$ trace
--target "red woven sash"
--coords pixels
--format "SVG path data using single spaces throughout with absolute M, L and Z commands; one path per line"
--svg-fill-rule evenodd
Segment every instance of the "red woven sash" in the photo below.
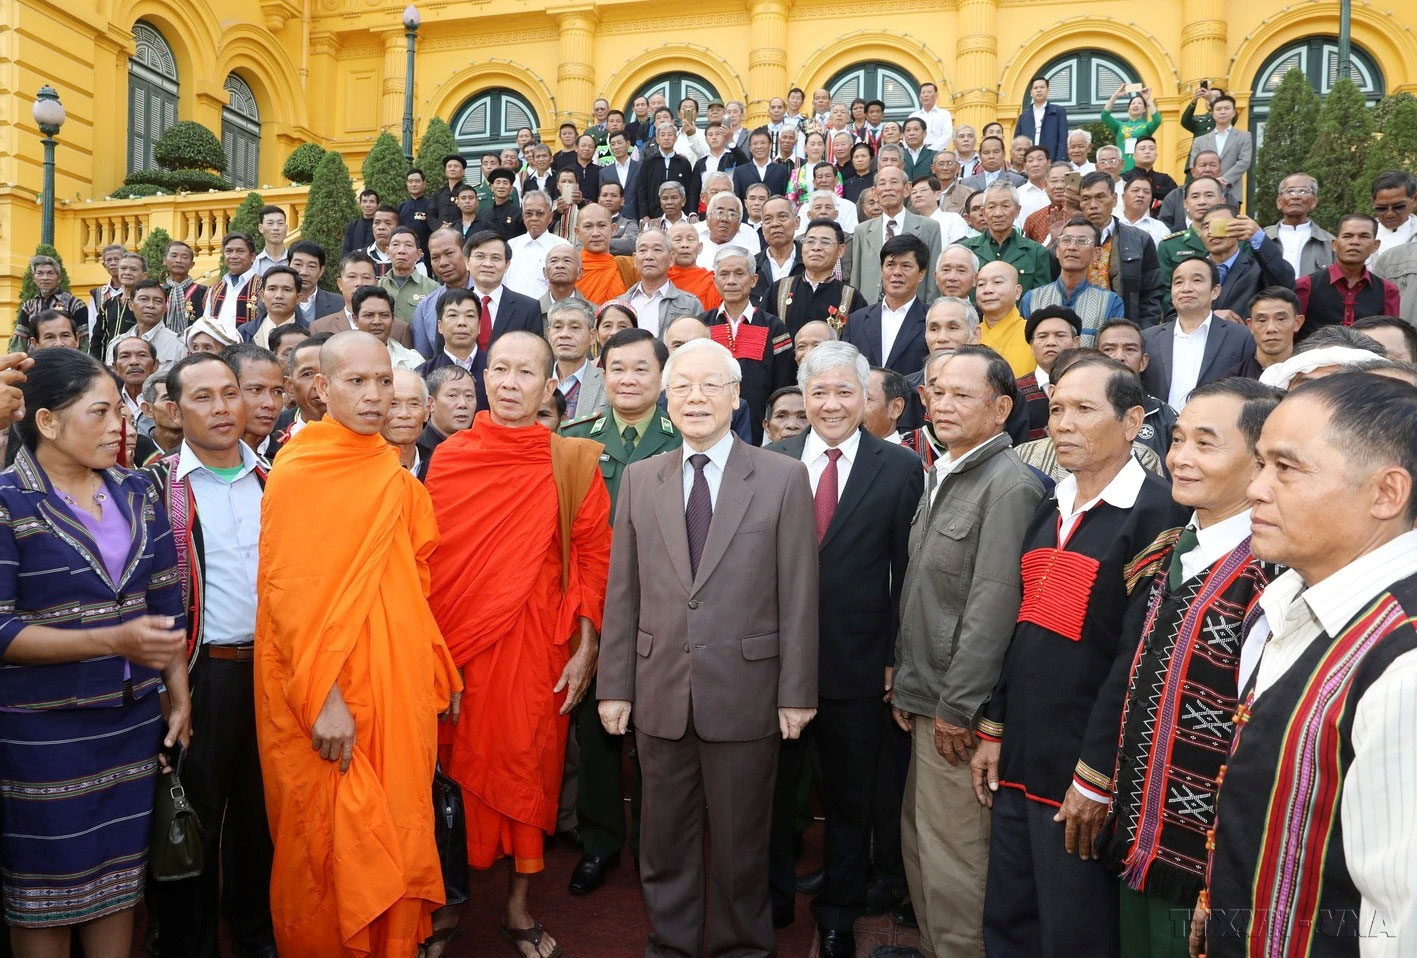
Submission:
M 1100 570 L 1100 563 L 1094 558 L 1055 547 L 1033 549 L 1022 557 L 1023 596 L 1017 621 L 1038 625 L 1073 641 L 1080 641 L 1091 592 Z

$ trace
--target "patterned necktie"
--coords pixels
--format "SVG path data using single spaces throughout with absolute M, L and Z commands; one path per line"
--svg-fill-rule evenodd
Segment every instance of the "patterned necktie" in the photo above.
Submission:
M 479 350 L 487 350 L 490 344 L 493 322 L 490 305 L 490 296 L 482 295 L 480 306 L 480 322 L 477 342 Z
M 576 378 L 568 389 L 563 391 L 563 396 L 566 402 L 566 419 L 569 420 L 575 418 L 578 396 L 580 389 L 580 380 Z
M 627 459 L 630 459 L 633 455 L 636 443 L 636 430 L 634 425 L 627 425 L 622 431 L 621 436 Z
M 886 240 L 893 239 L 897 234 L 897 229 L 894 219 L 887 219 L 885 232 Z
M 1230 270 L 1230 264 L 1222 263 L 1217 265 L 1221 285 L 1223 285 Z
M 829 460 L 819 479 L 815 495 L 815 511 L 817 534 L 819 543 L 823 540 L 832 520 L 838 504 L 838 462 L 843 452 L 838 448 L 827 449 L 825 454 Z
M 707 454 L 691 454 L 688 461 L 695 471 L 685 514 L 692 575 L 696 576 L 700 559 L 708 534 L 713 514 L 712 501 L 704 470 L 709 461 Z
M 1183 582 L 1182 557 L 1194 549 L 1198 543 L 1198 533 L 1194 527 L 1187 525 L 1183 530 L 1173 548 L 1171 556 L 1167 585 L 1168 592 L 1175 593 Z

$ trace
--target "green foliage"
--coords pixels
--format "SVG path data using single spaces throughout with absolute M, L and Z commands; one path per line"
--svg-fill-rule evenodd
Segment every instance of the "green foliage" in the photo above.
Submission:
M 71 293 L 70 280 L 63 262 L 62 258 L 54 246 L 40 243 L 34 250 L 33 256 L 49 256 L 53 258 L 59 263 L 60 273 L 60 289 Z M 38 295 L 39 291 L 33 279 L 32 270 L 27 264 L 22 280 L 19 297 L 21 303 Z
M 430 197 L 447 184 L 442 162 L 444 157 L 458 152 L 456 141 L 448 124 L 440 118 L 436 117 L 429 120 L 419 144 L 415 160 L 415 166 L 422 170 L 425 176 L 426 187 L 425 194 Z
M 194 169 L 180 169 L 174 170 L 153 169 L 136 171 L 125 177 L 125 186 L 135 186 L 150 185 L 170 193 L 177 192 L 203 192 L 211 190 L 226 191 L 235 189 L 230 180 L 206 170 Z
M 1417 99 L 1407 93 L 1398 93 L 1385 98 L 1374 111 L 1374 119 L 1378 126 L 1379 135 L 1369 150 L 1361 181 L 1355 191 L 1356 197 L 1365 202 L 1371 197 L 1371 184 L 1383 171 L 1398 169 L 1417 175 Z M 1354 209 L 1367 209 L 1365 205 Z
M 1336 82 L 1320 108 L 1316 133 L 1303 167 L 1319 182 L 1319 205 L 1312 215 L 1313 220 L 1331 228 L 1344 213 L 1365 208 L 1366 198 L 1359 193 L 1366 157 L 1373 143 L 1374 122 L 1363 95 L 1351 79 L 1345 77 Z
M 308 185 L 312 182 L 316 168 L 326 152 L 323 147 L 315 143 L 306 142 L 295 148 L 288 157 L 281 171 L 281 176 L 295 184 Z
M 406 188 L 408 165 L 399 142 L 391 133 L 385 131 L 380 133 L 370 151 L 365 157 L 362 168 L 364 188 L 374 190 L 378 195 L 381 204 L 389 204 L 397 206 L 409 198 Z
M 154 146 L 154 160 L 163 168 L 169 170 L 211 170 L 221 174 L 226 168 L 226 156 L 219 139 L 212 131 L 193 121 L 182 121 L 176 123 L 163 133 Z
M 1092 141 L 1088 156 L 1089 161 L 1095 161 L 1097 148 L 1114 143 L 1113 133 L 1098 119 L 1072 128 L 1088 131 L 1091 135 Z M 1054 160 L 1068 160 L 1067 156 L 1050 158 Z M 1006 142 L 1006 156 L 1008 151 L 1008 145 L 1011 141 L 1010 137 Z
M 1266 226 L 1278 221 L 1279 215 L 1275 200 L 1280 184 L 1285 177 L 1300 171 L 1308 172 L 1306 161 L 1316 136 L 1321 101 L 1300 69 L 1291 69 L 1284 75 L 1271 103 L 1270 120 L 1265 127 L 1263 141 L 1255 159 L 1252 188 L 1255 199 L 1252 209 L 1259 224 Z M 1321 182 L 1321 198 L 1327 186 Z
M 308 194 L 305 218 L 301 222 L 301 238 L 320 244 L 332 263 L 337 257 L 342 246 L 345 227 L 359 215 L 352 180 L 342 155 L 337 151 L 329 151 L 320 161 Z M 326 269 L 321 285 L 327 290 L 334 291 L 338 269 Z
M 248 234 L 257 245 L 258 252 L 263 243 L 258 232 L 260 211 L 266 204 L 259 193 L 253 191 L 248 193 L 236 209 L 226 229 L 230 233 L 239 232 Z M 225 276 L 226 270 L 224 258 L 221 257 L 220 274 Z
M 164 262 L 164 258 L 167 247 L 172 241 L 172 237 L 163 228 L 155 228 L 148 234 L 138 252 L 142 255 L 145 261 L 149 278 L 160 281 L 166 280 L 168 274 Z
M 172 195 L 175 191 L 169 188 L 143 183 L 145 184 L 123 185 L 109 194 L 108 199 L 125 199 L 144 198 L 162 195 Z

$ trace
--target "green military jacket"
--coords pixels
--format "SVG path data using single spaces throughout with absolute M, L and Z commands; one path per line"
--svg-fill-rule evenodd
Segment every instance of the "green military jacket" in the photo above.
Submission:
M 379 286 L 389 292 L 394 300 L 395 317 L 411 324 L 416 307 L 426 296 L 440 288 L 441 284 L 435 280 L 416 271 L 407 278 L 401 287 L 396 283 L 391 270 L 380 279 Z
M 1207 257 L 1210 253 L 1192 225 L 1184 230 L 1174 233 L 1162 240 L 1157 249 L 1159 264 L 1162 272 L 1163 290 L 1163 319 L 1170 311 L 1172 306 L 1170 291 L 1172 277 L 1175 268 L 1181 261 L 1197 257 Z
M 1049 283 L 1053 280 L 1050 255 L 1045 247 L 1025 237 L 1016 227 L 1002 244 L 997 243 L 987 231 L 960 241 L 960 245 L 970 249 L 978 256 L 981 265 L 996 261 L 1007 262 L 1018 270 L 1020 284 L 1024 292 Z
M 560 434 L 568 437 L 592 439 L 603 444 L 604 450 L 600 457 L 600 469 L 610 496 L 612 522 L 620 480 L 629 464 L 680 448 L 682 441 L 680 434 L 663 410 L 657 410 L 647 421 L 632 453 L 627 454 L 623 440 L 611 411 L 607 409 L 600 413 L 567 422 L 560 428 Z

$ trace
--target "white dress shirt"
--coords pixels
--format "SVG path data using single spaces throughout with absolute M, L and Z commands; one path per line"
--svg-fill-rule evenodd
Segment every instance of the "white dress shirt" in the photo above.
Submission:
M 454 356 L 445 346 L 444 353 L 453 364 L 461 367 L 470 373 L 473 372 L 473 365 L 478 352 L 475 344 L 465 361 Z
M 796 246 L 791 246 L 789 250 L 789 255 L 785 263 L 779 264 L 770 250 L 765 251 L 765 262 L 769 270 L 770 281 L 775 282 L 790 275 L 797 262 Z
M 836 221 L 845 233 L 849 239 L 859 222 L 857 209 L 855 204 L 838 196 L 834 198 L 836 210 Z M 805 203 L 799 211 L 799 219 L 795 233 L 796 237 L 803 235 L 811 221 L 809 214 L 809 203 Z
M 1055 495 L 1061 520 L 1059 536 L 1059 548 L 1067 540 L 1077 523 L 1085 513 L 1102 501 L 1121 509 L 1132 509 L 1145 480 L 1146 472 L 1134 456 L 1129 456 L 1127 462 L 1098 496 L 1080 505 L 1076 505 L 1078 490 L 1076 477 L 1069 473 L 1056 486 Z
M 907 118 L 916 117 L 925 121 L 926 127 L 925 147 L 937 153 L 948 149 L 953 132 L 951 112 L 937 105 L 928 111 L 921 109 L 913 111 Z
M 503 278 L 503 286 L 534 299 L 539 299 L 549 288 L 544 273 L 544 264 L 547 253 L 553 248 L 564 245 L 570 245 L 566 240 L 548 231 L 533 239 L 528 232 L 508 241 L 512 254 Z
M 685 136 L 681 127 L 676 135 L 674 151 L 685 157 L 691 165 L 710 151 L 703 132 L 696 130 L 692 136 Z
M 1161 241 L 1168 237 L 1172 232 L 1165 224 L 1148 214 L 1135 221 L 1128 219 L 1124 220 L 1127 224 L 1135 228 L 1141 229 L 1149 234 L 1155 243 L 1159 245 Z
M 1413 214 L 1395 230 L 1390 230 L 1380 224 L 1378 229 L 1377 238 L 1379 242 L 1378 250 L 1374 253 L 1374 257 L 1381 253 L 1411 241 L 1417 236 L 1417 214 Z M 1373 262 L 1371 257 L 1369 263 Z
M 903 235 L 905 231 L 905 211 L 903 207 L 899 212 L 892 216 L 882 213 L 881 218 L 882 225 L 881 234 L 883 244 L 888 236 L 888 223 L 895 222 L 895 236 Z
M 709 457 L 709 462 L 704 467 L 703 471 L 709 490 L 711 503 L 715 508 L 722 479 L 733 444 L 734 435 L 730 429 L 726 434 L 704 453 Z M 682 447 L 682 464 L 684 504 L 687 509 L 695 474 L 694 466 L 689 462 L 689 457 L 697 453 L 686 442 Z
M 810 485 L 815 496 L 820 479 L 830 461 L 826 451 L 831 447 L 816 433 L 815 429 L 808 429 L 806 437 L 801 461 L 808 467 Z M 858 453 L 861 435 L 859 428 L 836 447 L 843 453 L 837 460 L 837 497 L 839 502 L 847 483 L 854 460 Z
M 1032 112 L 1035 131 L 1033 138 L 1035 145 L 1041 137 L 1044 115 L 1045 116 L 1047 101 L 1041 106 L 1032 106 Z
M 957 472 L 973 459 L 989 440 L 984 440 L 957 459 L 953 459 L 947 449 L 936 447 L 938 454 L 927 478 L 927 495 L 932 506 L 947 477 Z M 934 446 L 934 442 L 929 431 L 925 431 L 926 440 Z
M 750 303 L 745 306 L 742 314 L 736 319 L 729 316 L 726 306 L 720 306 L 716 313 L 729 325 L 731 334 L 736 339 L 739 327 L 744 322 L 751 322 L 756 312 L 756 308 Z
M 915 300 L 913 296 L 898 309 L 891 309 L 883 297 L 881 301 L 881 364 L 884 365 L 888 361 L 895 341 Z
M 1360 927 L 1381 930 L 1358 939 L 1361 958 L 1399 958 L 1417 953 L 1417 886 L 1412 877 L 1412 862 L 1417 860 L 1417 806 L 1410 798 L 1417 789 L 1417 651 L 1399 655 L 1357 701 L 1352 729 L 1353 757 L 1343 781 L 1340 811 L 1347 870 L 1360 894 Z M 1240 688 L 1244 690 L 1253 674 L 1255 699 L 1281 678 L 1320 634 L 1335 635 L 1382 592 L 1396 582 L 1417 573 L 1417 532 L 1407 532 L 1362 556 L 1307 590 L 1295 569 L 1284 572 L 1268 586 L 1259 601 L 1263 613 L 1246 638 L 1240 665 Z
M 1307 220 L 1303 223 L 1293 226 L 1283 223 L 1278 224 L 1277 237 L 1281 245 L 1283 257 L 1290 265 L 1294 272 L 1296 277 L 1304 275 L 1301 271 L 1300 265 L 1302 250 L 1312 235 L 1312 221 Z
M 1046 188 L 1037 186 L 1029 180 L 1017 187 L 1020 206 L 1020 211 L 1014 223 L 1021 229 L 1029 216 L 1033 213 L 1050 205 L 1051 201 Z
M 149 343 L 156 355 L 155 373 L 165 373 L 178 361 L 185 357 L 188 351 L 181 338 L 161 321 L 144 334 L 134 327 L 114 337 L 110 342 L 107 349 L 107 365 L 112 366 L 118 343 L 125 339 L 138 337 Z
M 253 643 L 256 620 L 262 485 L 254 473 L 257 463 L 255 453 L 243 442 L 236 443 L 242 459 L 242 471 L 229 483 L 204 466 L 185 441 L 181 443 L 173 478 L 187 480 L 195 500 L 203 541 L 204 574 L 203 578 L 202 643 L 212 645 L 237 645 Z
M 1190 551 L 1181 555 L 1182 580 L 1186 581 L 1205 574 L 1215 563 L 1233 551 L 1250 533 L 1250 509 L 1205 527 L 1201 527 L 1195 514 L 1191 516 L 1188 525 L 1196 530 L 1197 543 Z
M 1227 127 L 1224 131 L 1217 127 L 1214 131 L 1215 141 L 1215 150 L 1217 154 L 1222 155 L 1231 132 L 1233 128 Z
M 235 329 L 236 323 L 238 293 L 242 288 L 258 272 L 254 265 L 244 273 L 236 277 L 229 273 L 222 279 L 227 288 L 221 306 L 220 313 L 212 317 L 222 326 L 229 329 Z M 207 296 L 208 315 L 212 315 L 210 311 L 210 305 L 215 299 L 214 295 Z
M 1178 318 L 1173 328 L 1171 383 L 1167 401 L 1171 408 L 1179 412 L 1183 407 L 1190 392 L 1196 387 L 1203 364 L 1206 345 L 1213 318 L 1211 313 L 1192 333 L 1184 333 Z
M 941 249 L 966 237 L 969 226 L 960 214 L 936 208 L 929 216 L 938 223 L 941 235 Z
M 629 302 L 636 314 L 638 327 L 650 331 L 657 336 L 660 334 L 660 304 L 664 301 L 669 284 L 666 279 L 653 293 L 646 293 L 641 284 L 636 284 L 629 297 Z
M 718 250 L 726 246 L 738 246 L 744 248 L 753 257 L 762 249 L 756 230 L 745 223 L 740 225 L 736 234 L 726 243 L 720 245 L 709 239 L 708 224 L 704 222 L 696 225 L 696 229 L 699 233 L 702 249 L 695 264 L 712 272 L 714 265 L 714 257 Z
M 1091 162 L 1085 162 L 1082 164 L 1072 164 L 1073 170 L 1082 174 L 1085 175 L 1092 172 L 1096 169 L 1095 164 Z
M 404 346 L 391 338 L 386 344 L 392 365 L 396 368 L 401 367 L 409 369 L 416 372 L 421 368 L 425 361 L 421 354 L 414 350 Z

